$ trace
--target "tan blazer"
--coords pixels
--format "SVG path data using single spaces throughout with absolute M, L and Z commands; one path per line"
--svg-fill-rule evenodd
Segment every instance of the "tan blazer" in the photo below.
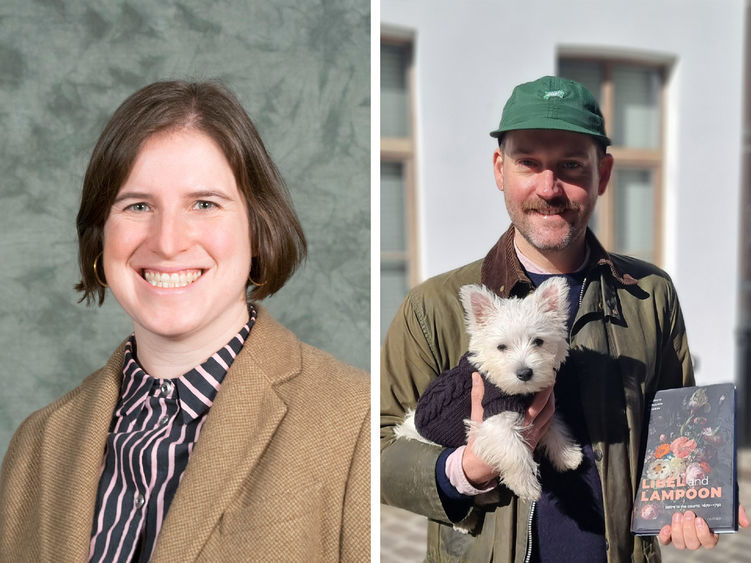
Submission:
M 369 388 L 367 375 L 303 343 L 259 306 L 257 321 L 246 344 L 231 367 L 211 409 L 158 538 L 153 562 L 222 561 L 369 561 Z M 87 560 L 100 469 L 110 421 L 119 395 L 123 350 L 121 345 L 104 367 L 87 378 L 78 388 L 28 418 L 14 435 L 2 465 L 0 480 L 0 561 L 74 562 Z

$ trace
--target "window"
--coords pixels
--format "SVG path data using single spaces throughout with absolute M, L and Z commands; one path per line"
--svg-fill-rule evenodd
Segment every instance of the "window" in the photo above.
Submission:
M 381 342 L 384 337 L 390 323 L 411 286 L 417 282 L 416 254 L 416 227 L 414 217 L 414 151 L 412 130 L 411 89 L 412 56 L 410 44 L 403 41 L 389 41 L 384 39 L 381 45 L 381 183 L 380 187 L 381 223 L 381 307 Z
M 659 65 L 639 64 L 627 61 L 606 61 L 572 57 L 559 59 L 559 75 L 582 83 L 590 90 L 600 104 L 605 120 L 607 132 L 613 143 L 609 150 L 615 158 L 615 167 L 606 193 L 601 197 L 590 225 L 607 250 L 629 255 L 659 264 L 661 260 L 661 219 L 663 148 L 662 133 L 663 111 L 664 68 Z

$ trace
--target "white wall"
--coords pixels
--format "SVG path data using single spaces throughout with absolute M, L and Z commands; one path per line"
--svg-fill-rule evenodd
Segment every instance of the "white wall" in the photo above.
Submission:
M 487 135 L 499 122 L 502 106 L 515 85 L 554 72 L 559 50 L 581 47 L 594 54 L 601 52 L 650 55 L 674 61 L 668 81 L 667 146 L 664 186 L 664 265 L 677 285 L 686 319 L 692 352 L 701 362 L 697 374 L 700 384 L 732 380 L 735 374 L 735 341 L 739 238 L 741 112 L 745 5 L 744 0 L 631 0 L 627 1 L 577 0 L 561 3 L 548 0 L 381 0 L 382 31 L 407 30 L 414 34 L 416 82 L 416 129 L 421 270 L 425 278 L 484 256 L 510 222 L 492 176 L 491 158 L 496 142 Z

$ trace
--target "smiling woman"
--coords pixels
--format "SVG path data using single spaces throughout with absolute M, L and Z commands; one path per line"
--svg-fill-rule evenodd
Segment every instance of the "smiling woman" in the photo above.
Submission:
M 359 561 L 369 558 L 369 395 L 366 375 L 301 342 L 273 320 L 257 301 L 280 290 L 305 255 L 305 238 L 283 182 L 246 112 L 231 93 L 216 83 L 159 82 L 137 91 L 118 108 L 99 138 L 86 173 L 77 223 L 82 300 L 104 302 L 107 287 L 133 322 L 133 333 L 101 368 L 70 393 L 29 417 L 16 432 L 4 460 L 0 482 L 0 561 L 180 561 L 235 561 L 253 559 Z
M 120 188 L 104 225 L 101 263 L 112 294 L 133 321 L 141 365 L 147 372 L 165 377 L 177 377 L 228 342 L 247 319 L 246 286 L 249 282 L 252 257 L 248 209 L 228 163 L 218 146 L 209 136 L 192 128 L 156 133 L 144 143 L 125 182 Z M 174 359 L 151 366 L 151 358 L 158 362 L 164 339 L 181 342 L 188 350 L 177 366 Z

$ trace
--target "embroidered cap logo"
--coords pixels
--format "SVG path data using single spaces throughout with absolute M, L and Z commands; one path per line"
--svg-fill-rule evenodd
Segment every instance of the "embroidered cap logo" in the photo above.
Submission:
M 564 98 L 566 94 L 564 90 L 556 90 L 552 91 L 548 91 L 544 93 L 543 99 L 547 100 L 552 97 L 560 98 Z

